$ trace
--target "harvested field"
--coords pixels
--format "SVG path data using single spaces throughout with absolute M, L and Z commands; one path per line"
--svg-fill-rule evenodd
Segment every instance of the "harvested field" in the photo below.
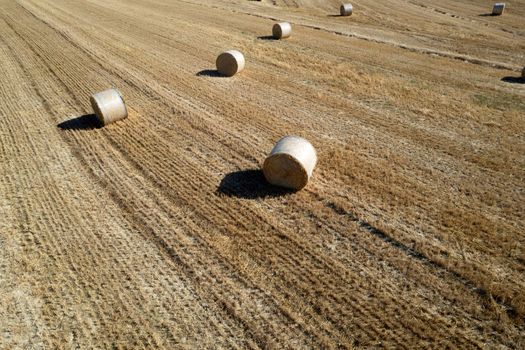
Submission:
M 353 1 L 353 16 L 338 17 L 340 1 L 302 0 L 249 1 L 245 0 L 0 0 L 0 349 L 109 348 L 355 348 L 525 348 L 525 84 L 518 78 L 525 63 L 525 0 L 512 1 L 500 17 L 487 16 L 493 4 L 479 0 L 423 0 Z M 307 188 L 293 194 L 267 185 L 259 168 L 277 140 L 288 133 L 304 137 L 316 147 L 319 161 Z M 88 100 L 92 93 L 116 87 L 126 99 L 128 118 L 100 129 Z M 246 69 L 231 78 L 219 77 L 214 70 L 217 54 L 235 48 L 246 56 Z M 290 21 L 294 34 L 286 40 L 269 40 L 274 21 Z

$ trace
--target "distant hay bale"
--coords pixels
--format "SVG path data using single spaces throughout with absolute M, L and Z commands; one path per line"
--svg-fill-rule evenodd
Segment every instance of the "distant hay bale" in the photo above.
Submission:
M 125 119 L 128 115 L 124 100 L 118 90 L 114 89 L 110 89 L 97 93 L 91 96 L 90 101 L 96 115 L 102 125 L 106 125 L 122 119 Z
M 317 161 L 317 157 L 315 149 L 306 139 L 295 136 L 286 136 L 278 141 L 264 162 L 263 167 L 263 172 L 266 179 L 271 184 L 288 188 L 295 190 L 299 190 L 306 186 L 312 174 Z
M 220 54 L 217 58 L 216 63 L 217 71 L 222 75 L 230 77 L 243 70 L 245 65 L 245 59 L 242 53 L 236 50 L 230 50 Z
M 353 10 L 353 6 L 350 4 L 342 4 L 340 7 L 340 15 L 343 16 L 348 16 L 352 15 Z
M 495 3 L 493 6 L 492 15 L 502 15 L 502 14 L 504 11 L 505 7 L 505 3 Z
M 276 39 L 280 39 L 287 38 L 291 35 L 292 29 L 291 24 L 287 22 L 285 22 L 275 23 L 272 29 L 273 37 Z

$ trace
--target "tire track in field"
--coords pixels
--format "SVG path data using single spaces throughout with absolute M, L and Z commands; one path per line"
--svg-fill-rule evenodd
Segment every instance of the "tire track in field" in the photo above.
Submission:
M 21 237 L 23 233 L 16 221 L 17 211 L 10 200 L 9 190 L 12 183 L 18 180 L 3 165 L 0 169 L 0 191 L 2 195 L 0 199 L 0 335 L 0 348 L 31 347 L 35 349 L 43 349 L 43 343 L 38 337 L 38 333 L 45 330 L 42 320 L 41 307 L 38 299 L 27 285 L 27 271 L 31 269 L 31 263 L 29 259 L 22 258 L 22 250 Z M 0 112 L 0 164 L 4 165 L 9 163 L 9 158 L 18 156 L 17 147 L 13 150 L 12 145 L 17 145 L 17 140 L 14 135 L 12 126 L 6 122 L 10 110 L 20 110 L 21 106 L 15 101 L 2 98 L 4 110 Z M 0 36 L 0 56 L 1 60 L 0 71 L 5 80 L 0 87 L 0 97 L 6 96 L 10 86 L 10 79 L 13 75 L 11 71 L 13 67 L 7 58 L 8 48 Z M 23 273 L 20 273 L 20 266 L 24 266 Z

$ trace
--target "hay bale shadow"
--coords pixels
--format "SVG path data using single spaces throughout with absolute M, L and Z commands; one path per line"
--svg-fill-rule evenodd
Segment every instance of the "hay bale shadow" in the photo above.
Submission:
M 258 36 L 257 39 L 261 40 L 272 41 L 276 41 L 277 39 L 273 37 L 275 36 L 269 35 L 265 35 L 267 36 Z
M 62 122 L 57 125 L 57 127 L 63 130 L 86 130 L 97 129 L 102 127 L 102 125 L 98 119 L 95 114 L 88 114 L 70 119 Z
M 271 185 L 266 180 L 262 171 L 260 170 L 242 170 L 229 173 L 223 178 L 216 192 L 222 194 L 232 197 L 235 197 L 247 199 L 253 199 L 271 197 L 278 197 L 295 192 L 293 190 Z
M 486 17 L 493 16 L 497 16 L 497 15 L 490 13 L 483 13 L 485 14 L 480 14 L 477 16 Z
M 216 70 L 208 69 L 204 69 L 206 70 L 202 70 L 195 74 L 198 76 L 213 77 L 220 78 L 224 78 L 227 77 L 221 74 Z
M 341 14 L 328 14 L 327 17 L 344 17 L 346 16 L 342 16 Z
M 525 84 L 525 78 L 519 77 L 510 76 L 506 76 L 501 79 L 501 81 L 514 84 Z

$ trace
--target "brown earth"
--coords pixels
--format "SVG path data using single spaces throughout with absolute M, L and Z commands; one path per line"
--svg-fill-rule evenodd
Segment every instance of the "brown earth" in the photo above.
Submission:
M 525 84 L 518 78 L 525 61 L 525 1 L 512 1 L 503 17 L 479 16 L 491 11 L 491 3 L 479 1 L 355 1 L 352 17 L 337 17 L 339 1 L 151 0 L 0 0 L 0 349 L 34 348 L 353 348 L 525 348 Z M 307 137 L 318 150 L 319 162 L 309 186 L 295 194 L 267 186 L 259 169 L 274 143 L 286 133 Z M 97 129 L 88 96 L 109 87 L 119 88 L 128 103 L 129 119 Z M 217 54 L 232 47 L 243 51 L 247 61 L 246 70 L 232 78 L 218 78 L 213 69 Z M 293 36 L 285 41 L 268 40 L 274 19 L 293 22 Z

